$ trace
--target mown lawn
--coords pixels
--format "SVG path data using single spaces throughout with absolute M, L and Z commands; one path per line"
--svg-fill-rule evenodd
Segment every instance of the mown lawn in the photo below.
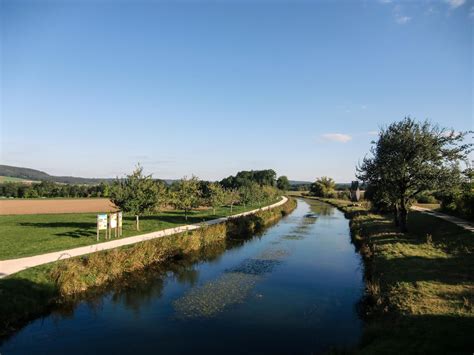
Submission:
M 0 216 L 0 260 L 29 256 L 71 248 L 89 245 L 97 243 L 96 238 L 96 222 L 97 214 L 91 213 L 83 214 L 54 214 L 32 215 L 8 215 Z M 123 237 L 128 237 L 183 225 L 197 223 L 216 218 L 231 215 L 229 206 L 217 209 L 214 216 L 212 209 L 195 211 L 190 213 L 186 222 L 183 211 L 170 210 L 151 216 L 141 216 L 140 221 L 140 231 L 135 231 L 134 216 L 125 216 L 123 222 Z M 260 207 L 252 204 L 252 206 L 234 206 L 232 215 Z M 101 231 L 101 237 L 99 242 L 104 242 L 104 231 Z
M 401 234 L 394 225 L 390 217 L 369 212 L 364 207 L 352 206 L 348 201 L 328 200 L 344 210 L 352 214 L 352 228 L 354 243 L 360 248 L 365 260 L 368 296 L 369 301 L 364 310 L 367 322 L 360 348 L 357 352 L 368 354 L 399 354 L 424 353 L 429 354 L 472 353 L 474 347 L 474 234 L 451 223 L 420 212 L 410 212 L 408 223 L 409 233 Z

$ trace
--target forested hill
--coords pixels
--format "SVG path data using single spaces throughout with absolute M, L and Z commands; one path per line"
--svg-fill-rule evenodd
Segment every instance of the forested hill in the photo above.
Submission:
M 101 182 L 108 182 L 114 179 L 87 178 L 76 177 L 68 176 L 54 176 L 42 171 L 28 168 L 10 166 L 4 165 L 0 165 L 0 176 L 3 176 L 28 180 L 39 181 L 50 181 L 59 183 L 78 184 L 97 184 Z

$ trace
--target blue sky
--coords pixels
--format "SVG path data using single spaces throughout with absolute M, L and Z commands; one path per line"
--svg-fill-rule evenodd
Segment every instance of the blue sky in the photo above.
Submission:
M 465 0 L 437 1 L 229 1 L 189 2 L 141 1 L 42 1 L 2 0 L 0 9 L 1 37 L 1 163 L 36 168 L 53 174 L 92 177 L 112 177 L 129 172 L 138 161 L 157 178 L 173 178 L 194 174 L 205 179 L 219 179 L 244 169 L 272 168 L 291 179 L 311 180 L 326 174 L 341 182 L 353 180 L 356 163 L 367 153 L 377 128 L 408 115 L 459 130 L 473 130 L 473 41 L 474 1 Z

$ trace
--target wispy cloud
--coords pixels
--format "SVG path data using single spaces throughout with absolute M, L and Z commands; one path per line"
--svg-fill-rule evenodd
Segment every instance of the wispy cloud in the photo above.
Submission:
M 369 135 L 376 136 L 377 136 L 379 132 L 377 131 L 369 131 L 367 132 Z
M 445 0 L 449 5 L 452 9 L 457 8 L 465 4 L 466 1 L 464 0 Z
M 380 3 L 385 4 L 389 4 L 393 2 L 392 0 L 379 0 Z
M 395 20 L 397 23 L 402 25 L 408 23 L 411 19 L 411 17 L 398 14 L 395 14 Z
M 474 18 L 474 6 L 471 6 L 470 10 L 469 11 L 469 16 L 470 18 Z
M 337 142 L 344 143 L 345 143 L 351 140 L 352 138 L 351 136 L 347 134 L 337 133 L 326 133 L 328 134 L 323 134 L 322 137 L 324 140 Z

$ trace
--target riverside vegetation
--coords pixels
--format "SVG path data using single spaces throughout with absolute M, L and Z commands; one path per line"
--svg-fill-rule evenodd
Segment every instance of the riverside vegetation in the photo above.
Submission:
M 269 210 L 259 211 L 255 214 L 241 217 L 232 218 L 221 224 L 206 226 L 198 230 L 152 240 L 125 247 L 60 261 L 26 270 L 0 281 L 0 327 L 2 336 L 9 334 L 29 320 L 42 314 L 49 312 L 58 303 L 67 302 L 68 298 L 76 296 L 88 290 L 104 286 L 111 282 L 128 274 L 172 259 L 178 259 L 184 256 L 223 241 L 228 238 L 245 238 L 257 232 L 292 211 L 296 206 L 295 200 L 290 199 L 284 204 Z
M 474 240 L 471 232 L 465 230 L 449 222 L 415 211 L 410 212 L 407 225 L 410 232 L 401 232 L 392 222 L 390 215 L 371 211 L 368 203 L 354 204 L 346 200 L 318 198 L 333 205 L 345 212 L 350 221 L 352 241 L 363 258 L 365 267 L 366 295 L 360 305 L 360 311 L 366 323 L 360 346 L 355 352 L 367 354 L 390 353 L 427 353 L 434 354 L 471 352 L 474 347 L 472 332 L 474 326 Z

